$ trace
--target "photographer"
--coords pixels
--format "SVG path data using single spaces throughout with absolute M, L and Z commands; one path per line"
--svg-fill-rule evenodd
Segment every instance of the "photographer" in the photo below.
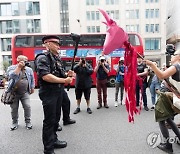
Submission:
M 29 64 L 27 61 L 28 60 L 26 56 L 20 55 L 17 58 L 17 62 L 19 62 L 15 65 L 13 65 L 9 67 L 8 66 L 7 73 L 6 72 L 8 79 L 9 80 L 13 79 L 15 81 L 14 85 L 16 84 L 15 90 L 16 96 L 15 101 L 14 103 L 10 105 L 11 109 L 12 123 L 11 130 L 14 130 L 18 128 L 18 114 L 19 102 L 20 100 L 24 109 L 24 116 L 27 130 L 28 129 L 32 129 L 31 118 L 31 113 L 30 98 L 30 94 L 34 93 L 34 85 L 35 87 L 33 71 L 30 67 L 26 66 Z
M 101 90 L 103 93 L 103 100 L 104 106 L 105 108 L 109 108 L 108 104 L 107 103 L 107 81 L 109 70 L 110 70 L 109 65 L 106 61 L 105 57 L 104 56 L 100 56 L 96 66 L 94 70 L 97 74 L 96 76 L 97 78 L 97 83 L 96 81 L 97 85 L 96 85 L 98 96 L 98 104 L 97 109 L 100 109 L 102 106 L 102 101 Z
M 116 89 L 115 94 L 115 102 L 114 106 L 117 107 L 118 105 L 118 97 L 119 89 L 120 87 L 121 94 L 120 98 L 121 104 L 122 105 L 123 96 L 124 90 L 124 67 L 125 69 L 124 62 L 124 57 L 121 57 L 118 63 L 118 66 L 116 72 L 117 72 L 115 84 L 115 91 Z
M 80 112 L 80 105 L 81 101 L 82 93 L 84 93 L 84 95 L 87 105 L 87 111 L 90 115 L 92 112 L 90 108 L 90 97 L 92 82 L 91 75 L 93 72 L 92 66 L 86 62 L 85 58 L 81 58 L 78 64 L 74 66 L 74 71 L 76 74 L 76 78 L 75 91 L 77 103 L 77 107 L 75 111 L 74 110 L 74 114 L 76 114 Z

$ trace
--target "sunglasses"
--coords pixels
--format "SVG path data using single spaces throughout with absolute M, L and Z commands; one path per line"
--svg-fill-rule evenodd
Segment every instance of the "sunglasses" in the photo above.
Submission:
M 58 42 L 54 41 L 48 41 L 51 42 L 57 45 L 58 46 L 62 45 Z

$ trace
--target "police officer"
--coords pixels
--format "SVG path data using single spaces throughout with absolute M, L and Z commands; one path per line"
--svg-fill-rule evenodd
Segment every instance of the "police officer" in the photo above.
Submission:
M 64 78 L 64 76 L 59 56 L 58 51 L 60 47 L 60 41 L 59 37 L 52 35 L 51 36 L 47 36 L 43 37 L 42 41 L 47 50 L 47 52 L 43 54 L 38 55 L 36 58 L 35 63 L 40 87 L 39 92 L 39 96 L 42 101 L 43 109 L 44 113 L 43 128 L 42 135 L 44 147 L 44 154 L 54 154 L 54 149 L 57 148 L 63 148 L 67 146 L 67 142 L 58 140 L 58 137 L 56 133 L 58 127 L 58 123 L 60 119 L 60 111 L 62 103 L 64 84 L 68 84 L 72 82 L 72 77 L 68 77 Z M 69 70 L 68 75 L 68 76 L 72 76 L 74 72 L 70 71 Z

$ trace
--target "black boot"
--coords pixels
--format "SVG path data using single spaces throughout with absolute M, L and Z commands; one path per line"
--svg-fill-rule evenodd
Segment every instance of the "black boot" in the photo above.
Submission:
M 160 145 L 156 146 L 163 151 L 169 153 L 167 154 L 172 154 L 173 153 L 172 144 L 168 143 L 160 143 Z

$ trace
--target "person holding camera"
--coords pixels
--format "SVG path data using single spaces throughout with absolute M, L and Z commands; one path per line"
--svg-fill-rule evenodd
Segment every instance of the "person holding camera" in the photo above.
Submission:
M 96 66 L 94 70 L 97 74 L 96 75 L 97 79 L 96 81 L 96 85 L 98 96 L 98 104 L 97 109 L 100 109 L 102 106 L 102 100 L 104 104 L 105 109 L 106 108 L 110 108 L 109 107 L 107 103 L 107 82 L 108 74 L 110 69 L 109 65 L 106 61 L 106 60 L 105 56 L 100 56 Z M 103 101 L 102 98 L 101 93 L 103 93 Z
M 117 107 L 118 105 L 118 97 L 119 89 L 120 87 L 120 91 L 121 95 L 120 97 L 121 105 L 122 105 L 123 96 L 124 90 L 124 68 L 125 70 L 124 61 L 124 57 L 121 57 L 118 63 L 118 66 L 116 72 L 117 72 L 115 84 L 115 102 L 114 106 Z
M 75 111 L 74 110 L 74 114 L 76 114 L 80 112 L 80 105 L 81 101 L 82 93 L 84 93 L 84 95 L 87 105 L 87 113 L 92 114 L 92 112 L 90 108 L 90 97 L 92 82 L 91 74 L 93 73 L 93 70 L 91 65 L 87 63 L 85 58 L 81 58 L 79 62 L 79 63 L 74 66 L 74 71 L 76 74 L 76 76 L 75 91 L 77 103 L 77 107 Z
M 6 73 L 8 80 L 14 80 L 14 85 L 17 85 L 14 87 L 16 96 L 15 101 L 14 103 L 10 105 L 11 109 L 12 123 L 11 129 L 12 131 L 17 129 L 18 127 L 18 114 L 19 102 L 20 100 L 24 109 L 24 116 L 27 130 L 28 129 L 32 129 L 31 118 L 31 113 L 30 98 L 30 94 L 34 93 L 34 89 L 35 85 L 33 70 L 29 67 L 28 59 L 26 56 L 20 55 L 17 58 L 17 62 L 19 62 L 15 65 L 11 65 L 10 68 L 9 66 Z

